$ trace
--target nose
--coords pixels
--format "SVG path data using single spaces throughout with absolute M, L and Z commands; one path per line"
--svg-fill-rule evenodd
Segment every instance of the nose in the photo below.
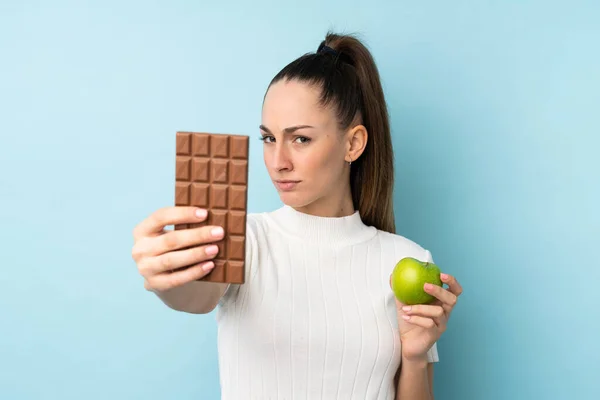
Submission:
M 284 145 L 277 143 L 274 147 L 273 162 L 273 166 L 275 170 L 279 172 L 282 171 L 291 171 L 293 168 L 293 163 L 292 163 L 287 149 Z

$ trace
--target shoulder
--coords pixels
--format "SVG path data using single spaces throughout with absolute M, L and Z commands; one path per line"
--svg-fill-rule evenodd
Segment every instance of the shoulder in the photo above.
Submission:
M 261 241 L 261 242 L 265 240 L 270 230 L 274 226 L 273 221 L 273 211 L 266 211 L 262 212 L 256 212 L 248 213 L 246 217 L 246 221 L 247 235 L 250 239 Z
M 246 217 L 246 255 L 247 259 L 252 260 L 253 256 L 257 256 L 260 248 L 260 244 L 265 244 L 268 240 L 268 234 L 267 217 L 268 213 L 264 212 L 259 213 L 248 213 Z
M 265 225 L 266 213 L 248 213 L 246 217 L 246 234 L 248 238 L 254 239 L 258 238 L 265 229 Z
M 434 262 L 430 251 L 423 245 L 407 237 L 400 234 L 395 234 L 384 231 L 378 230 L 378 236 L 382 245 L 393 250 L 395 256 L 398 260 L 405 257 L 412 257 L 423 261 Z

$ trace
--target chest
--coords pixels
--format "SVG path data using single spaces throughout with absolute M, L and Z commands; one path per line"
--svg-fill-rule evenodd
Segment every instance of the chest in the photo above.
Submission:
M 395 262 L 394 249 L 387 249 L 379 243 L 340 248 L 311 247 L 311 251 L 273 239 L 269 247 L 272 251 L 265 252 L 258 262 L 259 268 L 252 280 L 240 293 L 253 334 L 252 343 L 256 346 L 286 348 L 299 360 L 326 353 L 333 357 L 360 357 L 368 359 L 388 358 L 398 348 L 397 325 L 395 304 L 389 285 L 389 276 Z

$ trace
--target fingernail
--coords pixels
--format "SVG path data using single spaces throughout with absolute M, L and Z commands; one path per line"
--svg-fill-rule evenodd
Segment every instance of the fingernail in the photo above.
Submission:
M 444 273 L 441 273 L 440 275 L 442 280 L 446 280 L 448 279 L 448 275 Z
M 196 215 L 197 217 L 202 219 L 206 217 L 207 215 L 207 211 L 204 209 L 197 209 L 196 211 Z
M 402 315 L 402 318 L 406 320 L 409 320 L 410 318 L 410 316 L 408 315 Z
M 214 268 L 214 263 L 212 262 L 208 262 L 201 268 L 206 272 L 207 272 Z
M 427 290 L 431 290 L 433 286 L 432 284 L 428 283 L 425 284 L 425 289 Z
M 403 311 L 407 312 L 411 310 L 411 306 L 403 306 L 402 309 Z
M 211 231 L 212 236 L 218 238 L 216 237 L 221 237 L 219 236 L 223 235 L 224 231 L 222 227 L 215 227 L 217 228 L 213 228 Z
M 213 245 L 206 248 L 206 254 L 210 256 L 217 254 L 218 250 L 218 246 L 214 245 Z

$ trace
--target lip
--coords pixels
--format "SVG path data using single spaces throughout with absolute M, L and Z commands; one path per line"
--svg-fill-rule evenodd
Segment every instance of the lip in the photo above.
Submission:
M 278 189 L 278 190 L 283 191 L 289 191 L 295 189 L 295 187 L 302 181 L 296 180 L 275 180 L 274 182 Z

